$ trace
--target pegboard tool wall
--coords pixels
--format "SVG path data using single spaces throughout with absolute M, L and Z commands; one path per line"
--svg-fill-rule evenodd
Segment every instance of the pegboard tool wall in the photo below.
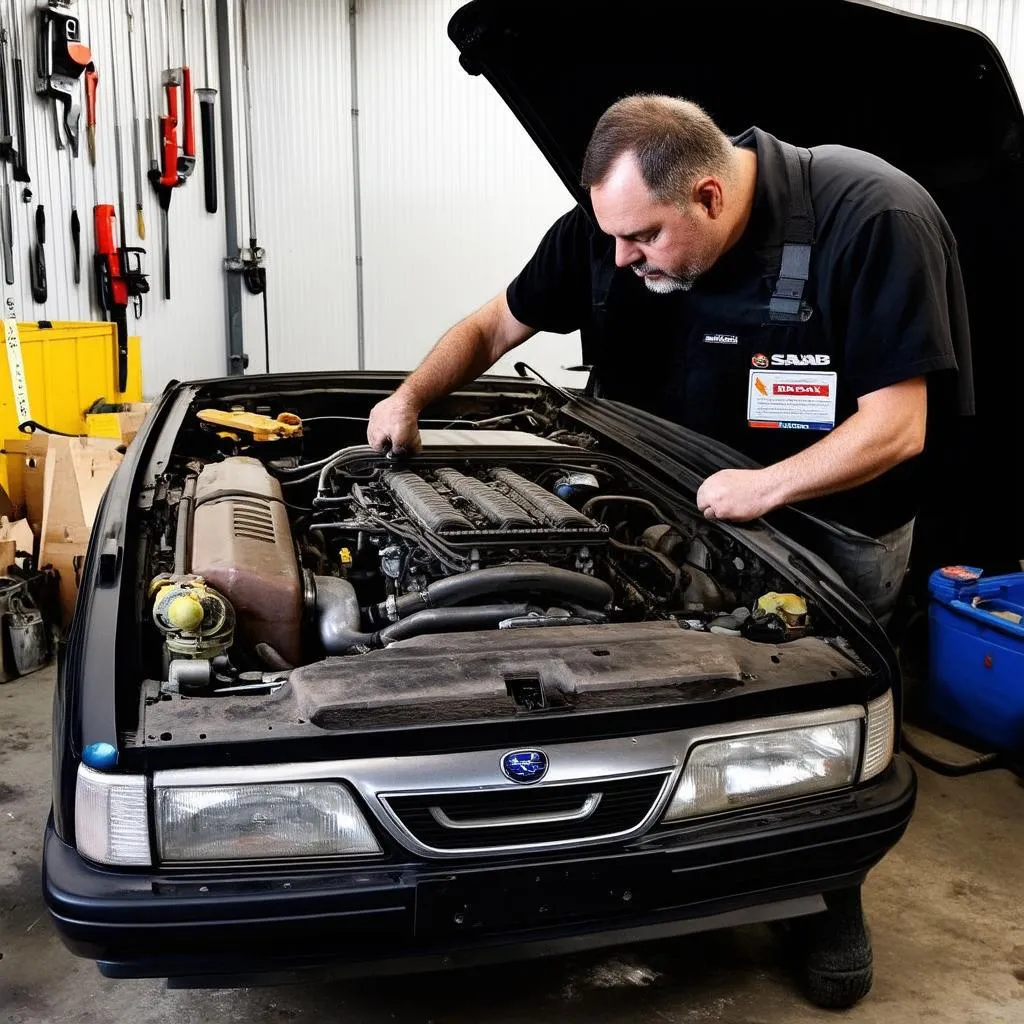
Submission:
M 142 318 L 137 320 L 129 303 L 128 332 L 142 337 L 143 386 L 147 395 L 158 393 L 168 380 L 221 375 L 225 371 L 224 226 L 219 92 L 217 97 L 215 134 L 221 198 L 216 215 L 206 212 L 203 188 L 198 102 L 195 106 L 197 161 L 195 170 L 186 184 L 173 190 L 168 217 L 172 281 L 171 300 L 163 299 L 162 260 L 162 216 L 155 191 L 148 179 L 145 88 L 152 90 L 155 115 L 167 110 L 159 75 L 168 64 L 163 0 L 146 0 L 153 61 L 153 75 L 146 79 L 141 0 L 134 0 L 133 40 L 143 176 L 142 199 L 146 239 L 137 237 L 132 143 L 132 105 L 128 58 L 129 34 L 125 0 L 113 0 L 113 35 L 111 31 L 108 0 L 78 0 L 68 9 L 80 18 L 82 41 L 91 51 L 98 75 L 95 186 L 87 147 L 84 75 L 74 91 L 81 108 L 79 156 L 72 163 L 81 229 L 81 281 L 74 283 L 68 148 L 57 151 L 51 99 L 35 94 L 38 5 L 32 0 L 0 0 L 0 20 L 9 30 L 12 14 L 20 19 L 25 75 L 26 157 L 32 201 L 22 202 L 23 184 L 8 177 L 13 218 L 14 286 L 0 285 L 14 299 L 19 321 L 78 321 L 104 319 L 92 271 L 95 250 L 93 207 L 98 202 L 118 206 L 111 67 L 115 60 L 121 131 L 127 245 L 144 247 L 143 268 L 149 277 L 150 291 L 143 299 Z M 45 206 L 47 299 L 35 303 L 30 285 L 30 255 L 36 239 L 35 218 L 37 204 Z M 194 89 L 206 85 L 201 0 L 188 0 L 189 54 Z M 173 63 L 181 64 L 180 0 L 168 0 Z M 213 86 L 219 89 L 214 0 L 209 1 L 209 27 Z

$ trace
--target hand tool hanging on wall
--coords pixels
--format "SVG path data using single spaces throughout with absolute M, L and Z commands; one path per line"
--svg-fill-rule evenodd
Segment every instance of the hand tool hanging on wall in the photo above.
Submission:
M 12 62 L 11 73 L 17 145 L 14 153 L 13 168 L 13 176 L 15 181 L 26 183 L 31 181 L 27 166 L 27 144 L 24 81 L 24 68 L 21 19 L 22 9 L 16 0 L 11 0 L 9 27 L 12 45 Z
M 180 5 L 182 37 L 182 64 L 180 69 L 183 128 L 181 151 L 178 156 L 178 175 L 186 179 L 192 174 L 196 161 L 194 122 L 194 112 L 195 106 L 190 65 L 188 59 L 188 43 L 189 37 L 187 11 L 188 0 L 182 0 Z
M 98 80 L 98 74 L 92 61 L 85 72 L 86 114 L 86 125 L 87 147 L 91 164 L 94 168 L 96 164 L 96 111 Z
M 80 225 L 76 203 L 74 162 L 78 155 L 80 131 L 81 109 L 75 95 L 78 80 L 93 62 L 90 50 L 81 42 L 79 21 L 75 15 L 66 13 L 70 5 L 70 0 L 51 0 L 50 5 L 38 11 L 37 62 L 36 93 L 53 99 L 57 149 L 64 149 L 64 141 L 61 135 L 60 108 L 63 108 L 63 127 L 70 152 L 69 161 L 71 204 L 71 231 L 74 254 L 74 280 L 76 284 L 80 281 Z
M 41 304 L 47 302 L 47 284 L 45 260 L 45 213 L 44 208 L 41 204 L 37 206 L 35 217 L 36 239 L 30 259 L 30 270 L 31 290 L 34 301 Z
M 128 283 L 123 274 L 119 251 L 114 235 L 115 210 L 111 204 L 99 204 L 94 207 L 94 221 L 96 252 L 94 259 L 98 294 L 107 318 L 116 324 L 117 331 L 118 371 L 118 391 L 123 392 L 126 386 L 128 353 L 127 326 Z
M 111 205 L 97 203 L 93 210 L 96 248 L 95 261 L 97 292 L 107 317 L 117 325 L 119 391 L 124 391 L 127 381 L 128 341 L 126 310 L 129 299 L 133 299 L 136 318 L 141 315 L 143 295 L 149 291 L 149 284 L 141 268 L 141 259 L 145 249 L 127 246 L 125 219 L 123 157 L 116 58 L 111 61 L 111 90 L 113 105 L 114 145 L 118 194 L 117 218 L 120 232 L 120 244 L 115 243 L 114 230 L 115 213 Z M 114 49 L 114 0 L 107 0 L 112 53 Z
M 241 42 L 243 73 L 249 229 L 249 248 L 240 250 L 236 257 L 227 259 L 224 264 L 228 271 L 241 274 L 247 289 L 251 294 L 263 294 L 265 345 L 265 370 L 269 373 L 269 327 L 266 288 L 266 270 L 263 263 L 266 253 L 259 245 L 257 236 L 252 129 L 251 75 L 249 49 L 248 0 L 241 0 Z
M 125 0 L 128 28 L 128 48 L 132 117 L 132 132 L 133 166 L 138 235 L 140 239 L 145 240 L 145 225 L 143 211 L 142 161 L 140 145 L 140 120 L 138 110 L 135 72 L 134 11 L 133 0 Z
M 142 270 L 142 257 L 146 252 L 145 248 L 127 245 L 124 191 L 123 155 L 118 84 L 116 68 L 112 62 L 111 81 L 113 109 L 116 172 L 118 193 L 118 216 L 120 232 L 119 261 L 120 276 L 125 281 L 128 297 L 132 299 L 136 319 L 141 317 L 143 305 L 142 298 L 150 289 L 146 274 Z M 135 165 L 139 175 L 136 180 L 137 198 L 137 218 L 143 234 L 140 154 L 136 145 L 135 152 Z M 112 44 L 114 39 L 114 0 L 108 0 L 108 11 Z M 127 354 L 127 336 L 124 337 L 124 353 Z M 134 125 L 138 128 L 138 119 L 136 114 Z M 137 131 L 134 137 L 138 140 Z
M 9 37 L 7 27 L 0 23 L 0 160 L 3 164 L 0 168 L 0 180 L 3 192 L 0 198 L 0 233 L 2 240 L 5 281 L 9 285 L 14 283 L 13 224 L 10 184 L 8 180 L 8 164 L 13 164 L 17 158 L 16 141 L 13 134 L 11 119 L 11 104 L 8 89 L 8 57 Z
M 154 108 L 153 93 L 152 30 L 149 17 L 149 0 L 141 0 L 145 67 L 144 82 L 147 106 L 146 126 L 147 148 L 150 175 L 159 170 L 159 157 L 160 147 L 158 135 L 158 123 Z
M 193 109 L 193 100 L 190 70 L 186 64 L 173 66 L 170 23 L 171 19 L 168 9 L 169 0 L 164 1 L 164 23 L 167 48 L 167 64 L 162 76 L 167 102 L 167 114 L 160 116 L 159 148 L 161 156 L 159 168 L 150 170 L 149 176 L 156 192 L 163 215 L 164 253 L 164 298 L 170 300 L 169 208 L 173 189 L 182 186 L 191 174 L 195 163 Z M 182 0 L 181 7 L 183 39 L 183 56 L 187 49 L 187 3 Z M 180 155 L 177 134 L 179 119 L 183 128 Z M 182 92 L 180 108 L 178 89 Z
M 216 213 L 218 204 L 214 112 L 214 101 L 217 90 L 211 86 L 213 78 L 211 67 L 208 28 L 209 15 L 208 8 L 208 0 L 203 0 L 203 36 L 205 75 L 205 86 L 196 90 L 200 106 L 203 159 L 205 200 L 207 213 Z

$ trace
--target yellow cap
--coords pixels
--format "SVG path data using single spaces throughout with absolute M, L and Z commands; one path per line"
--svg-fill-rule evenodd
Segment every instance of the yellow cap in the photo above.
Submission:
M 352 555 L 350 549 L 346 547 L 341 547 L 339 554 L 341 564 L 345 566 L 351 565 L 352 561 Z
M 800 620 L 807 615 L 807 608 L 806 601 L 798 595 L 786 593 L 769 592 L 761 597 L 757 603 L 758 607 L 767 613 L 781 615 L 791 626 L 800 624 Z
M 183 594 L 172 599 L 169 604 L 166 611 L 166 619 L 174 628 L 188 632 L 195 632 L 202 623 L 204 616 L 204 609 L 199 600 L 189 594 Z

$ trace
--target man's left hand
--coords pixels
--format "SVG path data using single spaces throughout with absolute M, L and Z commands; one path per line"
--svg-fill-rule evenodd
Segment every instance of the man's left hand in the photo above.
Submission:
M 699 489 L 696 498 L 697 508 L 709 519 L 745 522 L 759 518 L 776 506 L 769 494 L 769 480 L 763 470 L 749 470 L 727 469 L 715 473 L 706 479 Z

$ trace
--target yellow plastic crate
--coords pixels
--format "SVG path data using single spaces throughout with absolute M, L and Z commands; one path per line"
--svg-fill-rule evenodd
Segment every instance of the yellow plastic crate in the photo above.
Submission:
M 52 429 L 70 433 L 88 433 L 84 411 L 98 399 L 112 403 L 140 402 L 142 397 L 142 380 L 139 336 L 129 336 L 127 390 L 118 393 L 116 324 L 101 322 L 53 322 L 51 327 L 41 327 L 37 322 L 19 323 L 23 362 L 32 419 Z M 6 353 L 0 361 L 0 440 L 24 437 L 18 430 L 18 418 Z M 6 459 L 0 461 L 0 486 L 9 487 Z

